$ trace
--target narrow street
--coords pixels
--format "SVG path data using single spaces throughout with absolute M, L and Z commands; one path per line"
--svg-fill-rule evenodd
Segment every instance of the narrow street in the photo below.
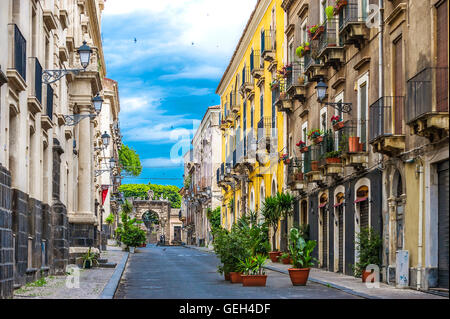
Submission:
M 276 272 L 268 271 L 267 287 L 244 287 L 240 284 L 233 284 L 223 279 L 223 275 L 217 273 L 216 268 L 219 263 L 218 259 L 212 254 L 182 247 L 159 247 L 150 245 L 146 248 L 139 248 L 137 253 L 130 255 L 127 266 L 115 296 L 116 299 L 208 299 L 212 298 L 217 299 L 307 299 L 311 298 L 318 299 L 338 299 L 359 298 L 350 294 L 318 284 L 310 282 L 304 287 L 293 287 L 288 276 Z

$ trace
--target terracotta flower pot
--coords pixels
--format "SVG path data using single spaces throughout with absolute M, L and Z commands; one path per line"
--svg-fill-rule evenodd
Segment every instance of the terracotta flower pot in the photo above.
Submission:
M 224 278 L 226 281 L 230 281 L 230 273 L 224 273 Z
M 341 159 L 337 157 L 335 158 L 326 158 L 326 163 L 329 164 L 337 163 L 341 163 Z
M 242 283 L 242 280 L 241 273 L 237 272 L 230 272 L 230 279 L 231 283 Z
M 320 170 L 318 168 L 318 161 L 312 161 L 311 164 L 311 171 L 316 171 Z
M 302 286 L 306 285 L 309 276 L 310 268 L 290 268 L 288 269 L 292 284 L 295 286 Z
M 362 274 L 362 282 L 366 282 L 368 276 L 372 274 L 372 272 L 368 271 L 364 271 Z M 371 282 L 374 282 L 375 280 L 375 278 L 372 278 Z
M 266 286 L 267 275 L 242 275 L 242 280 L 243 286 Z
M 358 150 L 359 152 L 363 152 L 363 145 L 364 147 L 363 143 L 358 143 Z
M 300 181 L 304 180 L 303 179 L 303 173 L 296 173 L 295 178 L 295 180 Z
M 282 253 L 277 251 L 271 251 L 273 252 L 269 252 L 269 258 L 270 258 L 272 262 L 277 262 L 278 260 L 278 256 Z
M 306 146 L 305 146 L 301 148 L 300 151 L 302 153 L 306 153 L 308 151 L 308 147 Z
M 320 136 L 314 139 L 314 143 L 317 144 L 321 143 L 323 140 L 323 136 Z
M 344 0 L 342 1 L 337 5 L 336 6 L 334 9 L 334 15 L 338 15 L 342 9 L 344 7 L 348 4 L 347 0 Z
M 284 258 L 281 260 L 283 264 L 289 264 L 291 259 L 289 258 L 291 257 L 286 257 L 288 258 Z
M 340 122 L 336 122 L 334 125 L 333 123 L 333 127 L 334 131 L 337 131 L 343 128 L 344 127 L 344 123 L 343 121 L 339 121 Z
M 359 148 L 359 137 L 355 136 L 353 137 L 349 137 L 349 149 L 348 151 L 352 153 L 358 152 Z

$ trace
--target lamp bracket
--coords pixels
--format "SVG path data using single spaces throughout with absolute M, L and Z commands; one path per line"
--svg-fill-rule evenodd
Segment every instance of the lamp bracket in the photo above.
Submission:
M 98 115 L 94 114 L 75 114 L 71 115 L 63 115 L 66 122 L 65 126 L 74 126 L 78 124 L 81 120 L 88 117 L 89 118 L 94 118 Z
M 350 113 L 352 109 L 352 103 L 344 102 L 324 102 L 325 105 L 330 106 L 336 109 L 341 112 L 346 113 Z
M 42 74 L 42 82 L 45 84 L 50 84 L 55 82 L 59 80 L 65 76 L 70 73 L 77 75 L 82 71 L 84 71 L 84 69 L 60 69 L 56 70 L 44 70 Z

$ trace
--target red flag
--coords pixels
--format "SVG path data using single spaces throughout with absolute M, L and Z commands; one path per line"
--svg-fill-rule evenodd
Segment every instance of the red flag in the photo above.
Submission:
M 102 204 L 103 206 L 108 192 L 109 188 L 103 188 L 102 191 Z

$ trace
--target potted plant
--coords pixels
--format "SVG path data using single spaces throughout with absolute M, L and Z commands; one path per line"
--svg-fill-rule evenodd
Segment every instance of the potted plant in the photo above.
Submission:
M 331 117 L 331 121 L 333 126 L 334 131 L 337 131 L 343 128 L 344 127 L 344 123 L 342 118 L 340 117 L 341 116 L 335 115 Z
M 231 280 L 230 272 L 233 270 L 232 265 L 233 262 L 232 253 L 230 249 L 230 236 L 229 232 L 225 229 L 221 227 L 217 227 L 212 229 L 213 235 L 213 248 L 216 255 L 220 260 L 222 264 L 217 267 L 220 274 L 224 274 L 225 280 Z
M 300 58 L 301 58 L 310 52 L 310 46 L 309 42 L 304 42 L 304 43 L 300 45 L 300 46 L 296 48 L 296 55 Z
M 281 154 L 280 157 L 280 161 L 282 161 L 286 164 L 290 164 L 290 162 L 289 155 L 285 153 L 283 154 Z
M 83 266 L 84 269 L 89 269 L 93 267 L 91 266 L 98 265 L 98 257 L 99 257 L 97 253 L 93 253 L 91 250 L 91 247 L 89 247 L 88 252 L 84 255 L 82 256 Z
M 307 31 L 311 40 L 315 40 L 323 33 L 325 29 L 323 25 L 316 25 L 318 24 L 312 26 L 308 26 Z
M 270 84 L 271 91 L 272 90 L 274 90 L 278 88 L 279 86 L 279 81 L 276 79 L 274 79 Z
M 243 286 L 266 286 L 267 275 L 265 273 L 263 267 L 267 260 L 267 256 L 259 254 L 258 255 L 247 258 L 241 261 L 240 268 L 243 274 L 242 279 Z
M 287 252 L 282 253 L 279 257 L 278 256 L 280 262 L 281 261 L 284 264 L 289 264 L 291 257 L 290 259 L 290 254 Z
M 308 133 L 307 135 L 309 139 L 313 141 L 316 144 L 318 144 L 322 142 L 323 140 L 323 136 L 324 132 L 322 130 L 318 129 L 311 129 Z
M 261 211 L 261 212 L 264 217 L 266 224 L 273 229 L 272 242 L 272 251 L 268 253 L 270 258 L 273 262 L 277 262 L 277 258 L 280 254 L 276 247 L 276 235 L 278 227 L 279 222 L 282 212 L 278 204 L 277 197 L 273 196 L 269 196 L 265 198 Z
M 327 20 L 331 20 L 333 18 L 334 12 L 334 7 L 332 6 L 328 6 L 325 8 L 325 12 L 326 14 Z
M 292 259 L 293 267 L 288 269 L 292 284 L 295 286 L 300 285 L 306 285 L 309 275 L 310 269 L 314 264 L 317 260 L 313 257 L 311 255 L 316 245 L 316 241 L 310 240 L 306 241 L 302 236 L 302 233 L 296 228 L 291 228 L 290 233 L 290 241 L 289 245 L 290 255 Z
M 304 153 L 308 151 L 308 147 L 306 146 L 306 142 L 305 142 L 301 140 L 295 145 L 300 148 L 300 152 L 303 153 Z
M 341 163 L 341 158 L 339 157 L 340 155 L 340 151 L 331 151 L 324 154 L 324 155 L 327 164 L 337 163 Z
M 355 277 L 362 277 L 362 282 L 366 282 L 367 277 L 371 274 L 371 271 L 366 271 L 368 265 L 376 265 L 379 267 L 381 266 L 380 251 L 381 253 L 382 241 L 380 235 L 372 228 L 366 227 L 359 230 L 361 231 L 356 235 L 356 249 L 358 252 L 359 260 L 355 263 L 354 270 Z M 374 282 L 374 278 L 372 278 L 372 282 Z
M 348 3 L 348 1 L 346 0 L 336 0 L 335 2 L 334 11 L 334 15 L 338 15 L 341 11 Z
M 349 137 L 348 150 L 351 153 L 355 153 L 359 151 L 359 137 L 353 135 Z

